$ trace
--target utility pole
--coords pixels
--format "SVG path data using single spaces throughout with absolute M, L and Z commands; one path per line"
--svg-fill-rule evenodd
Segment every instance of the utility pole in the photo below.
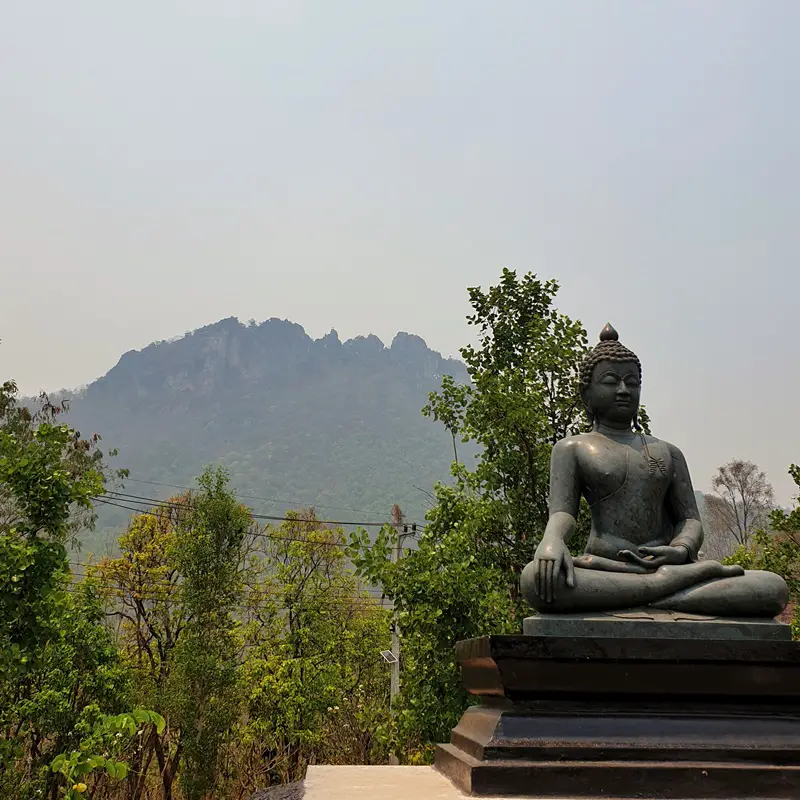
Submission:
M 391 670 L 390 676 L 390 711 L 393 710 L 395 698 L 400 690 L 400 634 L 397 615 L 394 611 L 392 629 L 392 650 L 393 660 L 390 666 Z M 398 505 L 394 504 L 392 508 L 392 525 L 395 530 L 395 542 L 392 554 L 392 562 L 397 563 L 400 557 L 402 537 L 401 530 L 403 515 Z M 397 756 L 394 752 L 390 754 L 390 764 L 395 765 L 400 764 Z

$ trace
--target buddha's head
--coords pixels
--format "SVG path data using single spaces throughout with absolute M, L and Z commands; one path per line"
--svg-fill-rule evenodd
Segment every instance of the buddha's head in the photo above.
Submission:
M 616 428 L 640 429 L 637 417 L 640 396 L 641 374 L 641 364 L 637 356 L 618 341 L 618 332 L 608 323 L 601 332 L 599 342 L 583 361 L 580 370 L 580 396 L 587 410 L 590 423 L 594 426 L 600 423 Z

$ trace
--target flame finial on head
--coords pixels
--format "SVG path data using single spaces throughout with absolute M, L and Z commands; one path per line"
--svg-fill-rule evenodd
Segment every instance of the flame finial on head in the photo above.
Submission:
M 601 331 L 599 337 L 599 342 L 612 341 L 619 341 L 619 334 L 610 323 L 607 323 Z

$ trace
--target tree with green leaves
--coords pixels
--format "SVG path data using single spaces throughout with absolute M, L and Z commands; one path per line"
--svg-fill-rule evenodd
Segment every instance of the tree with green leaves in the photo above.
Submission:
M 445 378 L 440 392 L 433 393 L 423 413 L 443 422 L 452 434 L 482 446 L 474 468 L 455 469 L 456 483 L 464 499 L 477 498 L 494 507 L 489 526 L 483 531 L 481 545 L 493 550 L 496 564 L 510 575 L 517 575 L 529 560 L 548 520 L 549 454 L 556 441 L 580 431 L 586 420 L 577 389 L 578 367 L 588 348 L 586 334 L 580 323 L 560 313 L 553 304 L 559 286 L 556 281 L 542 281 L 530 273 L 520 277 L 512 270 L 504 269 L 499 284 L 485 291 L 480 288 L 468 289 L 473 312 L 466 321 L 477 330 L 478 345 L 460 349 L 471 380 L 469 385 L 458 387 Z
M 800 639 L 800 498 L 798 498 L 794 508 L 789 511 L 782 509 L 774 509 L 769 516 L 769 525 L 750 533 L 747 542 L 741 545 L 725 562 L 739 564 L 746 569 L 771 571 L 782 576 L 789 587 L 792 631 L 794 638 Z M 789 467 L 789 473 L 800 492 L 800 466 L 794 464 Z
M 216 787 L 220 756 L 239 709 L 238 671 L 242 660 L 238 610 L 243 603 L 249 552 L 252 548 L 254 527 L 250 513 L 229 488 L 225 470 L 208 468 L 198 480 L 198 489 L 176 497 L 131 520 L 127 532 L 120 538 L 121 556 L 103 559 L 89 573 L 104 589 L 110 614 L 120 619 L 119 641 L 125 658 L 135 676 L 137 702 L 162 714 L 166 721 L 162 730 L 152 729 L 135 757 L 133 774 L 145 777 L 155 763 L 163 799 L 171 800 L 177 779 L 187 800 L 203 797 Z M 140 780 L 133 798 L 143 795 L 145 784 Z
M 18 404 L 16 386 L 11 381 L 0 387 L 0 667 L 0 785 L 6 795 L 21 798 L 55 794 L 60 777 L 47 768 L 54 755 L 78 742 L 82 727 L 98 706 L 111 710 L 126 700 L 127 680 L 109 631 L 105 628 L 101 606 L 93 592 L 72 589 L 66 545 L 94 520 L 93 497 L 103 493 L 108 474 L 95 436 L 85 439 L 58 418 L 63 409 L 52 405 L 44 395 L 34 412 Z
M 153 711 L 138 709 L 133 711 L 115 715 L 97 713 L 93 726 L 80 741 L 78 749 L 57 755 L 50 765 L 51 772 L 64 778 L 61 797 L 65 800 L 81 800 L 87 792 L 91 792 L 90 796 L 98 797 L 101 792 L 113 792 L 115 782 L 132 777 L 128 761 L 122 760 L 127 754 L 140 748 L 140 737 L 151 728 L 161 734 L 166 721 Z
M 88 569 L 86 581 L 97 585 L 110 618 L 117 621 L 117 643 L 122 657 L 133 677 L 135 704 L 157 710 L 167 720 L 161 730 L 151 729 L 131 758 L 131 800 L 140 800 L 149 787 L 148 780 L 154 762 L 158 769 L 157 782 L 164 798 L 171 798 L 181 762 L 180 726 L 172 720 L 173 696 L 171 677 L 174 653 L 186 624 L 186 612 L 181 599 L 181 578 L 175 563 L 178 529 L 189 512 L 190 497 L 188 493 L 132 518 L 127 529 L 119 538 L 121 553 L 117 558 L 104 558 Z
M 187 517 L 179 527 L 174 554 L 175 566 L 182 577 L 181 598 L 186 621 L 173 655 L 172 675 L 174 720 L 180 725 L 184 765 L 181 775 L 181 786 L 185 800 L 201 800 L 215 788 L 221 750 L 238 712 L 238 673 L 240 652 L 235 614 L 244 597 L 243 573 L 247 565 L 248 533 L 253 525 L 249 510 L 241 504 L 228 486 L 228 475 L 223 469 L 206 469 L 198 481 L 198 490 L 192 498 Z
M 447 518 L 445 508 L 456 492 L 441 486 L 437 494 L 439 503 L 431 514 L 432 519 L 417 548 L 408 552 L 394 564 L 390 558 L 396 534 L 390 525 L 380 531 L 373 543 L 364 531 L 351 537 L 353 560 L 362 574 L 381 584 L 385 594 L 393 600 L 401 633 L 401 691 L 391 723 L 380 731 L 391 751 L 399 753 L 407 763 L 425 763 L 433 757 L 433 744 L 446 740 L 468 702 L 455 656 L 454 645 L 457 640 L 492 633 L 518 633 L 517 608 L 508 588 L 508 577 L 493 561 L 487 549 L 479 546 L 483 524 L 493 521 L 479 514 L 488 508 L 476 502 L 471 508 L 477 513 L 460 518 L 454 529 L 441 528 Z M 464 509 L 462 505 L 457 512 L 460 516 Z
M 262 576 L 249 594 L 248 654 L 242 679 L 247 692 L 247 724 L 239 739 L 247 748 L 239 754 L 238 772 L 248 778 L 247 791 L 262 785 L 301 779 L 308 763 L 381 763 L 389 755 L 380 732 L 387 724 L 389 705 L 389 671 L 379 653 L 390 646 L 389 613 L 378 600 L 360 587 L 345 558 L 343 531 L 318 519 L 312 510 L 288 513 L 289 519 L 277 527 L 267 526 L 263 531 Z
M 563 437 L 580 432 L 586 422 L 578 391 L 579 366 L 587 351 L 587 336 L 580 323 L 559 312 L 554 304 L 558 283 L 504 269 L 499 283 L 487 289 L 468 289 L 473 312 L 466 318 L 477 334 L 477 344 L 460 349 L 471 380 L 466 386 L 444 377 L 440 392 L 433 392 L 423 412 L 446 426 L 454 441 L 453 485 L 437 485 L 435 502 L 418 546 L 394 565 L 389 557 L 396 533 L 387 527 L 373 544 L 363 532 L 351 537 L 352 558 L 364 580 L 382 587 L 398 609 L 402 641 L 402 680 L 393 731 L 398 751 L 421 760 L 430 759 L 432 744 L 443 739 L 467 705 L 453 651 L 456 640 L 484 634 L 518 631 L 527 611 L 518 593 L 518 575 L 532 556 L 548 520 L 549 464 L 552 446 Z M 474 464 L 459 463 L 455 448 L 457 440 L 481 445 Z M 582 552 L 589 529 L 588 509 L 584 508 L 571 546 Z

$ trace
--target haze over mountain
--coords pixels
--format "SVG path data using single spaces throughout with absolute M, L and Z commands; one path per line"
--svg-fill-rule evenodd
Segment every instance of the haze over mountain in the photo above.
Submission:
M 132 472 L 124 492 L 162 499 L 179 490 L 157 484 L 190 485 L 209 462 L 227 466 L 237 492 L 264 499 L 247 499 L 248 504 L 262 513 L 280 515 L 287 509 L 314 504 L 322 517 L 340 520 L 386 519 L 397 501 L 409 520 L 422 520 L 434 482 L 448 478 L 453 455 L 451 439 L 443 427 L 422 416 L 421 410 L 445 373 L 467 381 L 465 365 L 429 349 L 421 337 L 399 332 L 388 348 L 374 335 L 341 341 L 335 331 L 314 341 L 299 324 L 277 319 L 245 324 L 229 317 L 173 340 L 158 342 L 125 354 L 107 374 L 72 396 L 68 419 L 84 434 L 100 432 L 104 449 L 118 448 L 120 454 L 111 462 Z M 106 509 L 96 533 L 84 542 L 84 549 L 103 550 L 126 524 L 127 511 Z

